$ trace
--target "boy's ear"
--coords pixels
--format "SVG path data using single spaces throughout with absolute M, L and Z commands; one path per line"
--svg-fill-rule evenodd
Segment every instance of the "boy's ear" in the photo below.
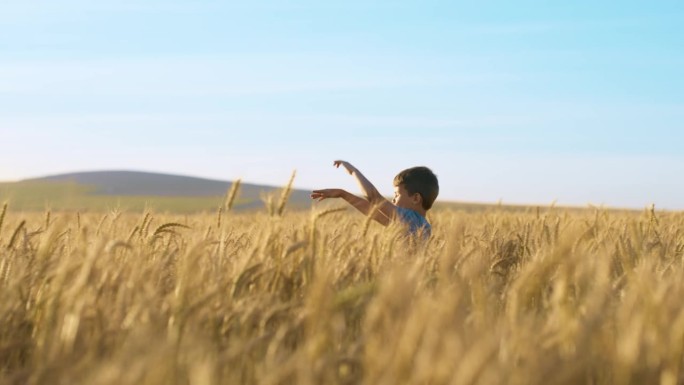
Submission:
M 420 193 L 416 193 L 412 195 L 412 200 L 414 204 L 422 204 L 422 195 L 421 197 Z

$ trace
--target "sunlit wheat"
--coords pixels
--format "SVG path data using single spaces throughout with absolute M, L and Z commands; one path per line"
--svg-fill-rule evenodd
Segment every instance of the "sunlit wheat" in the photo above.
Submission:
M 657 211 L 623 212 L 600 209 L 573 210 L 551 207 L 512 212 L 499 208 L 476 212 L 438 210 L 430 213 L 434 234 L 428 243 L 406 241 L 399 226 L 381 227 L 346 207 L 316 206 L 312 212 L 284 210 L 288 187 L 265 211 L 233 212 L 219 221 L 216 213 L 181 215 L 147 212 L 71 213 L 67 212 L 25 213 L 2 207 L 0 228 L 10 229 L 0 251 L 0 383 L 6 384 L 639 384 L 676 384 L 684 382 L 684 214 Z M 228 202 L 221 213 L 231 210 Z

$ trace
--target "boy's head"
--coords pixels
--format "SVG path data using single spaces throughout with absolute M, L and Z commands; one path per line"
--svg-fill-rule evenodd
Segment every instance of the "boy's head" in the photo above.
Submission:
M 428 210 L 431 208 L 439 193 L 439 187 L 437 177 L 429 168 L 420 166 L 407 169 L 402 171 L 394 177 L 394 186 L 404 190 L 408 193 L 408 197 L 414 202 L 419 203 L 423 209 Z M 399 205 L 396 201 L 395 204 Z

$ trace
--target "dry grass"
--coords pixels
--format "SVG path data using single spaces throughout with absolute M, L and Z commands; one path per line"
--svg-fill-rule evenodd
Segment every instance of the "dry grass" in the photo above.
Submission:
M 397 229 L 365 224 L 360 214 L 339 211 L 235 214 L 225 215 L 219 226 L 216 214 L 185 216 L 119 213 L 95 214 L 21 214 L 8 209 L 0 223 L 0 383 L 5 384 L 600 384 L 683 384 L 684 330 L 684 215 L 671 213 L 566 212 L 560 209 L 523 213 L 493 211 L 476 213 L 446 211 L 433 213 L 434 236 L 428 245 L 409 244 L 398 237 Z

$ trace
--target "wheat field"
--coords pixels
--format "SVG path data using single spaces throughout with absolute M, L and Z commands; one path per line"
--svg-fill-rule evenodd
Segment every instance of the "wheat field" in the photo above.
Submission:
M 375 225 L 356 212 L 317 206 L 311 211 L 289 211 L 275 205 L 269 210 L 247 213 L 219 212 L 191 215 L 116 212 L 96 213 L 57 212 L 21 213 L 4 206 L 0 220 L 0 384 L 311 384 L 684 384 L 684 214 L 654 211 L 622 212 L 597 209 L 571 210 L 549 207 L 520 213 L 494 209 L 478 212 L 441 210 L 430 214 L 434 237 L 425 244 L 404 240 L 400 228 Z

